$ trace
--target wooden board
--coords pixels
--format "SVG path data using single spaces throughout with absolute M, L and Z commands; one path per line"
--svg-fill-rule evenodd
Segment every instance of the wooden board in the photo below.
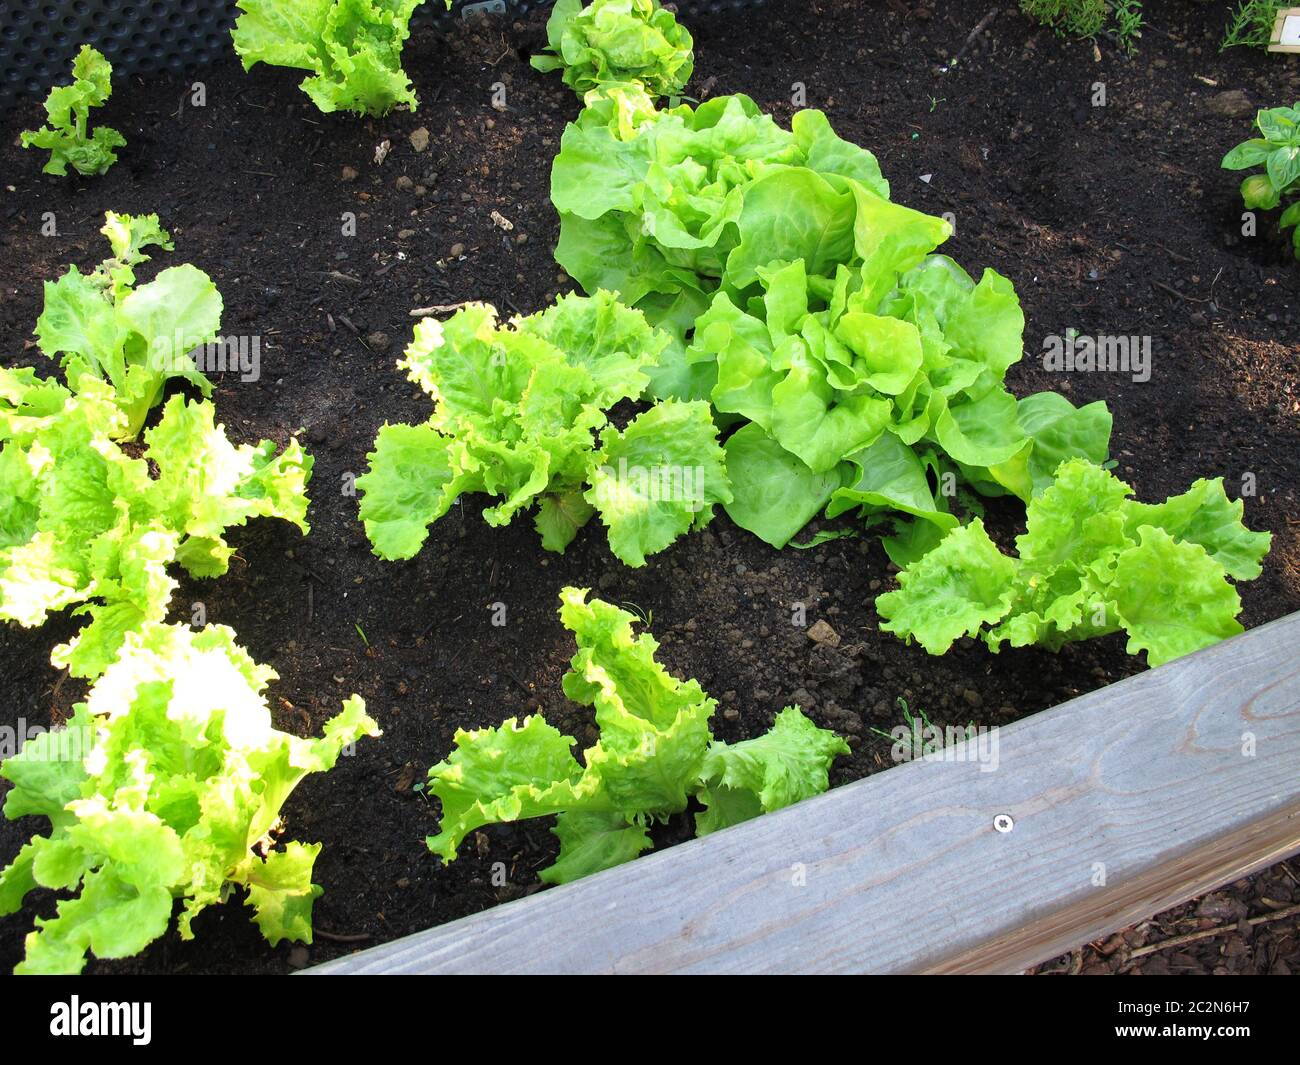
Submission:
M 1105 688 L 999 731 L 996 770 L 973 761 L 915 761 L 720 833 L 636 860 L 625 866 L 317 967 L 315 973 L 1016 972 L 1300 850 L 1300 614 L 1295 614 L 1193 655 Z M 998 814 L 1012 818 L 1011 831 L 994 830 Z
M 1300 53 L 1300 41 L 1296 40 L 1295 25 L 1300 19 L 1300 7 L 1292 7 L 1279 10 L 1276 16 L 1270 43 L 1267 50 L 1271 52 L 1290 53 Z

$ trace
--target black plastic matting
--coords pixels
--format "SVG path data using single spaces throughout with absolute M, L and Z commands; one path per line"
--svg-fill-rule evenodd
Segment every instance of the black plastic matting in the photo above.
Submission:
M 0 103 L 8 103 L 20 97 L 44 95 L 52 85 L 69 82 L 71 61 L 83 43 L 93 44 L 111 61 L 115 74 L 185 73 L 202 68 L 232 50 L 229 32 L 239 12 L 232 0 L 0 0 Z M 512 16 L 550 5 L 549 0 L 457 0 L 449 13 L 439 0 L 426 0 L 413 19 L 413 25 L 440 24 L 461 16 L 464 8 L 488 8 Z M 764 0 L 676 0 L 677 11 L 687 23 L 692 15 L 719 14 L 761 4 Z

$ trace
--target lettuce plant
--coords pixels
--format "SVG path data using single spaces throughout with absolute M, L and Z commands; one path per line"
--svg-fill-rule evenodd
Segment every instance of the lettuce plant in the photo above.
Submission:
M 713 740 L 708 722 L 717 706 L 694 681 L 675 680 L 654 658 L 658 645 L 649 633 L 633 636 L 633 615 L 599 600 L 586 602 L 587 591 L 567 587 L 561 594 L 561 621 L 575 636 L 578 649 L 562 682 L 567 697 L 594 710 L 600 741 L 584 751 L 581 765 L 571 752 L 575 742 L 537 715 L 470 732 L 458 730 L 451 756 L 429 769 L 429 788 L 441 802 L 440 832 L 427 841 L 431 851 L 450 863 L 465 836 L 485 825 L 557 814 L 553 831 L 560 841 L 559 859 L 539 875 L 545 883 L 563 883 L 631 860 L 650 847 L 649 825 L 685 810 L 692 797 L 705 806 L 695 817 L 696 832 L 703 836 L 827 790 L 830 762 L 850 749 L 840 737 L 813 724 L 797 707 L 786 707 L 764 736 L 734 744 Z
M 894 203 L 872 154 L 838 138 L 821 112 L 797 112 L 787 133 L 741 95 L 659 113 L 637 92 L 609 87 L 590 94 L 588 106 L 567 131 L 553 170 L 552 194 L 563 219 L 557 259 L 586 289 L 598 284 L 617 291 L 675 338 L 651 376 L 651 394 L 711 402 L 721 423 L 742 423 L 726 443 L 732 521 L 781 547 L 824 507 L 831 517 L 854 508 L 875 522 L 890 514 L 917 518 L 885 541 L 893 559 L 903 565 L 957 524 L 949 503 L 958 480 L 983 494 L 1013 493 L 1028 501 L 1064 457 L 1107 458 L 1111 418 L 1102 403 L 1079 409 L 1050 392 L 1019 401 L 1003 387 L 1007 369 L 1022 357 L 1023 314 L 1011 282 L 988 269 L 977 284 L 955 261 L 934 252 L 951 232 L 947 222 Z
M 176 923 L 182 939 L 191 939 L 193 918 L 243 888 L 261 933 L 274 946 L 284 939 L 312 942 L 312 903 L 323 892 L 311 879 L 320 844 L 276 843 L 283 803 L 306 774 L 330 770 L 344 749 L 361 737 L 381 734 L 358 695 L 349 698 L 318 739 L 303 739 L 274 728 L 263 692 L 275 671 L 254 662 L 227 627 L 211 626 L 197 632 L 180 625 L 146 625 L 128 635 L 121 657 L 96 683 L 62 729 L 39 735 L 0 766 L 0 773 L 12 783 L 3 808 L 9 819 L 35 815 L 49 818 L 50 834 L 34 836 L 0 874 L 0 915 L 17 911 L 27 893 L 39 887 L 66 893 L 52 919 L 37 918 L 17 974 L 79 974 L 90 952 L 101 958 L 128 958 L 165 933 L 171 923 L 176 899 L 184 901 Z
M 1039 645 L 1055 651 L 1068 642 L 1125 630 L 1129 654 L 1144 652 L 1153 667 L 1241 632 L 1239 595 L 1227 578 L 1243 582 L 1258 577 L 1271 535 L 1248 530 L 1242 523 L 1243 502 L 1227 500 L 1221 479 L 1196 481 L 1187 492 L 1154 506 L 1131 500 L 1132 488 L 1094 464 L 1078 459 L 1061 463 L 1052 485 L 1029 503 L 1025 533 L 1016 539 L 1017 557 L 1005 556 L 990 540 L 980 519 L 950 531 L 933 549 L 899 573 L 899 588 L 876 599 L 883 630 L 917 641 L 931 654 L 943 654 L 961 635 L 980 636 L 991 649 Z
M 607 288 L 673 333 L 677 344 L 654 379 L 654 393 L 682 398 L 707 398 L 707 374 L 682 366 L 681 341 L 723 282 L 742 290 L 756 283 L 756 266 L 804 257 L 809 273 L 833 277 L 837 262 L 851 263 L 858 195 L 869 194 L 887 206 L 888 188 L 873 154 L 837 137 L 821 111 L 799 111 L 787 132 L 745 96 L 718 97 L 695 108 L 684 105 L 661 112 L 638 86 L 606 86 L 588 93 L 586 107 L 566 130 L 552 170 L 551 195 L 562 222 L 555 258 L 588 292 Z M 948 230 L 942 220 L 932 219 L 933 247 Z M 902 217 L 926 218 L 896 207 Z
M 294 440 L 278 455 L 272 441 L 235 446 L 215 422 L 213 405 L 172 396 L 156 425 L 128 450 L 116 442 L 126 436 L 126 418 L 110 385 L 86 373 L 76 394 L 29 369 L 0 369 L 0 480 L 7 503 L 0 521 L 0 618 L 31 627 L 43 623 L 49 613 L 71 606 L 91 620 L 70 642 L 55 649 L 53 661 L 81 677 L 98 677 L 117 656 L 128 633 L 147 623 L 163 621 L 176 581 L 167 570 L 174 561 L 196 578 L 225 573 L 233 548 L 223 539 L 226 530 L 256 516 L 281 517 L 307 532 L 305 490 L 313 461 Z
M 389 560 L 414 557 L 426 539 L 429 527 L 464 493 L 485 492 L 502 500 L 482 513 L 493 526 L 507 525 L 516 513 L 536 505 L 535 525 L 547 550 L 563 551 L 589 519 L 598 513 L 607 528 L 611 550 L 628 565 L 639 566 L 686 531 L 709 523 L 716 503 L 730 500 L 716 428 L 706 403 L 663 402 L 638 415 L 622 431 L 610 424 L 608 411 L 621 400 L 638 397 L 647 383 L 645 368 L 658 358 L 669 338 L 606 292 L 591 297 L 569 296 L 540 313 L 500 326 L 490 305 L 470 304 L 445 322 L 422 319 L 400 365 L 434 400 L 433 416 L 424 425 L 384 425 L 379 432 L 368 472 L 356 481 L 362 495 L 360 513 L 376 554 Z
M 129 216 L 109 211 L 101 231 L 111 244 L 112 256 L 86 275 L 73 266 L 55 282 L 44 282 L 44 308 L 35 328 L 41 352 L 60 363 L 70 386 L 77 391 L 89 380 L 108 382 L 125 419 L 114 423 L 115 439 L 135 439 L 171 377 L 183 378 L 209 396 L 212 387 L 188 353 L 214 339 L 220 327 L 223 303 L 215 284 L 206 273 L 189 264 L 163 269 L 152 282 L 136 287 L 134 268 L 150 258 L 144 249 L 157 246 L 170 251 L 173 243 L 155 215 Z
M 1300 259 L 1300 100 L 1294 106 L 1260 110 L 1255 118 L 1261 137 L 1250 139 L 1238 145 L 1225 155 L 1221 164 L 1224 169 L 1241 170 L 1263 165 L 1265 172 L 1247 177 L 1242 181 L 1241 192 L 1245 206 L 1250 210 L 1272 210 L 1286 200 L 1292 201 L 1280 217 L 1279 226 L 1283 231 L 1294 226 L 1292 236 L 1296 256 Z
M 369 115 L 382 115 L 402 104 L 414 111 L 418 101 L 401 63 L 401 53 L 409 32 L 410 17 L 423 0 L 236 0 L 241 13 L 232 32 L 234 47 L 247 71 L 259 62 L 312 71 L 299 85 L 323 113 L 346 110 Z
M 531 64 L 540 71 L 562 70 L 563 81 L 581 95 L 605 83 L 639 83 L 651 97 L 680 94 L 694 71 L 693 42 L 691 35 L 658 0 L 596 0 L 584 7 L 582 0 L 557 0 L 546 29 L 550 54 L 534 56 Z
M 52 88 L 44 104 L 48 124 L 37 131 L 24 131 L 20 137 L 23 148 L 40 148 L 50 152 L 50 158 L 43 168 L 44 173 L 64 176 L 69 165 L 82 175 L 101 175 L 117 161 L 116 149 L 125 146 L 126 140 L 117 130 L 104 126 L 97 127 L 92 133 L 88 131 L 88 116 L 92 108 L 103 106 L 111 95 L 111 65 L 101 53 L 89 45 L 83 45 L 73 63 L 74 84 Z

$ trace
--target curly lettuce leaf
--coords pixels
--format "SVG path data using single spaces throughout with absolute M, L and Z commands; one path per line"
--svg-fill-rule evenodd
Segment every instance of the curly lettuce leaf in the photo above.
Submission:
M 50 381 L 14 374 L 0 396 L 0 479 L 14 489 L 14 503 L 0 540 L 0 617 L 31 627 L 43 623 L 49 614 L 71 606 L 90 620 L 71 641 L 55 649 L 52 660 L 81 677 L 97 677 L 113 662 L 127 634 L 147 623 L 163 621 L 176 582 L 168 570 L 177 562 L 198 578 L 223 574 L 233 549 L 224 539 L 227 530 L 257 516 L 284 518 L 306 532 L 306 487 L 313 463 L 295 440 L 279 453 L 271 442 L 234 446 L 215 422 L 212 404 L 172 397 L 156 426 L 145 434 L 143 451 L 134 457 L 116 442 L 126 421 L 110 385 L 88 376 L 75 394 Z
M 834 733 L 816 726 L 797 706 L 783 708 L 776 718 L 770 731 L 761 736 L 734 744 L 714 741 L 706 756 L 699 776 L 703 784 L 699 797 L 707 809 L 696 816 L 697 835 L 707 835 L 762 813 L 771 812 L 825 791 L 829 785 L 829 766 L 836 756 L 851 754 L 848 744 Z
M 176 899 L 184 904 L 177 924 L 183 939 L 192 937 L 191 920 L 207 906 L 223 901 L 233 887 L 245 887 L 259 927 L 272 945 L 285 938 L 311 942 L 311 906 L 321 889 L 311 883 L 311 868 L 320 846 L 291 843 L 277 850 L 269 836 L 290 793 L 307 773 L 330 770 L 343 750 L 362 736 L 380 734 L 355 695 L 316 739 L 302 739 L 274 729 L 263 691 L 275 672 L 254 662 L 235 642 L 232 630 L 150 624 L 128 634 L 121 653 L 76 708 L 66 728 L 42 735 L 0 766 L 0 774 L 14 783 L 4 810 L 9 818 L 38 813 L 51 819 L 50 835 L 34 837 L 0 876 L 0 913 L 17 909 L 27 892 L 39 886 L 62 893 L 54 918 L 37 918 L 18 973 L 79 973 L 89 952 L 107 959 L 136 954 L 168 929 Z
M 493 307 L 471 303 L 446 321 L 422 320 L 400 364 L 435 403 L 429 421 L 423 426 L 385 426 L 378 436 L 368 472 L 359 479 L 362 517 L 376 554 L 389 559 L 414 557 L 431 526 L 463 493 L 485 493 L 498 499 L 482 513 L 489 525 L 506 525 L 521 511 L 536 507 L 535 524 L 545 548 L 562 552 L 597 511 L 604 518 L 613 552 L 631 565 L 643 564 L 645 555 L 663 549 L 684 531 L 707 522 L 714 504 L 729 497 L 716 430 L 705 403 L 660 405 L 640 415 L 621 433 L 609 428 L 609 409 L 640 394 L 670 338 L 606 291 L 592 297 L 566 296 L 540 313 L 500 325 Z
M 636 417 L 623 432 L 610 429 L 602 439 L 602 462 L 589 474 L 590 486 L 584 496 L 607 527 L 611 552 L 632 568 L 644 565 L 646 556 L 661 551 L 689 529 L 703 527 L 711 520 L 714 504 L 731 502 L 732 494 L 726 475 L 725 455 L 717 440 L 717 431 L 706 403 L 665 401 Z
M 794 708 L 785 710 L 768 736 L 731 746 L 713 742 L 708 722 L 717 705 L 695 681 L 677 681 L 656 659 L 658 645 L 650 633 L 635 634 L 631 613 L 599 600 L 588 601 L 586 590 L 567 588 L 561 592 L 561 621 L 574 635 L 578 647 L 562 683 L 567 697 L 594 710 L 599 742 L 584 751 L 581 764 L 572 754 L 573 738 L 561 734 L 538 715 L 471 732 L 457 731 L 453 752 L 429 770 L 429 788 L 442 804 L 439 833 L 428 840 L 430 850 L 449 863 L 468 834 L 483 826 L 554 814 L 560 853 L 557 862 L 539 873 L 543 883 L 562 883 L 627 862 L 652 846 L 647 827 L 685 809 L 691 796 L 699 795 L 711 804 L 700 832 L 725 827 L 719 806 L 753 803 L 745 816 L 786 805 L 826 789 L 830 761 L 848 748 L 835 734 L 816 728 Z M 726 824 L 745 819 L 733 814 Z
M 232 31 L 232 42 L 246 71 L 261 62 L 311 71 L 299 86 L 323 113 L 345 110 L 368 115 L 383 115 L 400 105 L 415 110 L 418 103 L 412 86 L 401 65 L 401 54 L 409 32 L 409 21 L 421 0 L 238 0 L 239 16 Z
M 1029 503 L 1025 532 L 1016 539 L 1017 557 L 1006 557 L 991 544 L 978 522 L 952 531 L 925 555 L 909 564 L 899 575 L 900 589 L 877 598 L 877 609 L 886 621 L 882 628 L 909 639 L 915 638 L 932 653 L 943 653 L 957 636 L 980 634 L 991 649 L 1039 645 L 1055 651 L 1067 643 L 1125 630 L 1130 654 L 1145 652 L 1152 667 L 1240 632 L 1240 597 L 1230 581 L 1254 578 L 1270 542 L 1269 534 L 1252 532 L 1242 524 L 1243 503 L 1226 499 L 1221 480 L 1200 480 L 1186 493 L 1156 505 L 1136 502 L 1129 486 L 1086 459 L 1071 459 L 1059 465 L 1052 483 Z M 961 608 L 962 590 L 991 579 L 985 611 Z

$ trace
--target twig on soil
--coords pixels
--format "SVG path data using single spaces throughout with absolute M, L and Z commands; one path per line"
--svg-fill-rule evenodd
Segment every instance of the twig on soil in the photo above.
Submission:
M 319 275 L 338 281 L 359 285 L 363 285 L 366 283 L 360 279 L 337 270 L 329 271 L 316 271 Z
M 436 314 L 442 314 L 451 313 L 465 306 L 467 304 L 463 301 L 458 303 L 446 304 L 438 304 L 412 309 L 408 312 L 410 317 L 427 317 Z
M 1196 298 L 1188 296 L 1169 285 L 1159 280 L 1153 280 L 1152 284 L 1171 295 L 1186 302 L 1201 303 L 1208 303 L 1209 299 Z
M 368 941 L 373 938 L 371 934 L 367 933 L 345 934 L 332 933 L 318 927 L 314 929 L 315 935 L 322 939 L 333 942 L 342 943 L 356 943 Z
M 1001 12 L 1000 7 L 993 7 L 980 21 L 968 35 L 963 45 L 955 57 L 949 61 L 948 66 L 951 70 L 960 61 L 976 40 Z
M 1132 951 L 1128 956 L 1130 961 L 1170 948 L 1184 945 L 1213 937 L 1236 928 L 1236 924 L 1225 924 L 1176 937 L 1156 944 L 1151 944 Z M 1271 914 L 1250 918 L 1246 923 L 1253 927 L 1300 915 L 1300 903 Z
M 1153 241 L 1154 246 L 1165 252 L 1172 258 L 1179 262 L 1190 263 L 1194 261 L 1192 258 L 1172 250 L 1157 242 Z

